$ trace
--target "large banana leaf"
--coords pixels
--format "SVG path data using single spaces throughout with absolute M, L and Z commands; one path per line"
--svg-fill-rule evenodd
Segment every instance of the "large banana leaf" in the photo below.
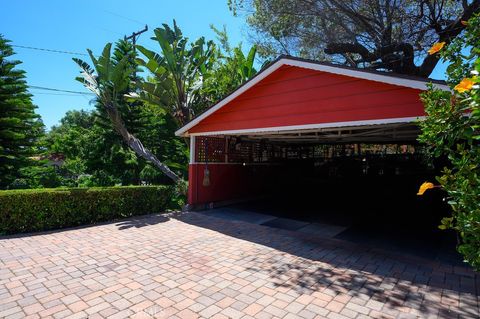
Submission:
M 147 81 L 143 81 L 140 85 L 142 92 L 137 95 L 137 98 L 143 99 L 150 103 L 165 103 L 161 106 L 171 111 L 173 116 L 177 119 L 180 125 L 189 121 L 194 112 L 193 111 L 192 103 L 201 100 L 200 92 L 203 75 L 206 74 L 211 65 L 207 63 L 211 58 L 213 51 L 213 42 L 205 43 L 205 38 L 200 38 L 189 45 L 188 38 L 184 37 L 174 20 L 172 28 L 164 23 L 162 27 L 155 29 L 153 38 L 159 45 L 161 52 L 156 53 L 141 46 L 137 46 L 140 53 L 144 56 L 145 60 L 141 58 L 137 59 L 137 63 L 147 69 L 151 74 L 156 85 L 153 85 Z

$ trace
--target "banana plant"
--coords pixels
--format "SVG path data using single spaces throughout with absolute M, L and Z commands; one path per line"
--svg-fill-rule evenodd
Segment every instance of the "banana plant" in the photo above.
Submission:
M 223 98 L 228 94 L 232 92 L 255 75 L 257 72 L 254 65 L 257 51 L 256 45 L 251 47 L 246 55 L 243 52 L 241 43 L 234 47 L 230 45 L 225 25 L 222 29 L 217 29 L 212 24 L 211 28 L 216 34 L 219 45 L 215 51 L 215 55 L 216 65 L 210 73 L 210 76 L 204 79 L 204 84 L 202 90 L 203 95 L 208 96 L 210 100 L 217 101 Z
M 137 95 L 140 99 L 162 106 L 169 111 L 181 126 L 187 123 L 205 103 L 201 94 L 202 81 L 213 64 L 213 55 L 214 45 L 212 41 L 206 42 L 203 36 L 189 45 L 188 38 L 184 37 L 174 19 L 172 28 L 166 24 L 154 30 L 154 39 L 160 47 L 160 54 L 156 53 L 138 44 L 137 48 L 146 59 L 138 58 L 137 63 L 147 69 L 151 74 L 151 79 L 137 83 L 141 90 Z
M 126 144 L 138 155 L 154 165 L 175 182 L 179 181 L 180 177 L 158 159 L 152 152 L 145 148 L 141 141 L 129 132 L 126 127 L 119 110 L 120 103 L 125 103 L 125 93 L 129 88 L 131 76 L 134 71 L 134 66 L 128 62 L 128 56 L 125 56 L 117 62 L 113 61 L 111 55 L 111 48 L 112 44 L 108 43 L 104 48 L 101 55 L 96 59 L 91 50 L 87 50 L 93 65 L 93 67 L 86 62 L 77 58 L 73 58 L 74 62 L 81 68 L 81 75 L 75 79 L 80 82 L 89 90 L 95 94 L 98 101 L 105 111 L 112 123 L 115 130 L 123 139 Z
M 240 47 L 235 48 L 235 57 L 239 60 L 240 64 L 238 72 L 240 76 L 241 80 L 241 84 L 242 83 L 246 81 L 255 75 L 257 71 L 254 67 L 254 63 L 256 54 L 257 51 L 256 46 L 252 46 L 248 53 L 249 54 L 245 57 Z

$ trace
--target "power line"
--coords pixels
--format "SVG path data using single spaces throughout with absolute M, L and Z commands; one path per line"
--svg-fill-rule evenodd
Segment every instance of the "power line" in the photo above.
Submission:
M 88 54 L 75 52 L 70 51 L 66 51 L 51 49 L 33 47 L 20 45 L 10 45 L 13 47 L 42 51 L 56 53 L 72 55 L 86 56 L 90 57 L 89 56 Z M 114 33 L 119 35 L 123 35 L 121 33 L 113 31 L 104 28 L 100 28 L 106 31 Z M 156 49 L 154 49 L 150 46 L 145 45 L 143 46 L 150 50 L 156 52 Z M 98 55 L 94 54 L 95 57 L 98 57 Z M 124 34 L 123 37 L 125 38 Z
M 34 50 L 51 52 L 56 53 L 67 54 L 72 55 L 89 56 L 88 54 L 75 52 L 70 51 L 66 51 L 50 49 L 33 47 L 29 46 L 15 45 L 12 44 L 11 46 L 21 48 Z
M 95 95 L 94 93 L 86 92 L 75 91 L 59 89 L 55 88 L 51 88 L 39 86 L 30 85 L 29 88 L 36 89 L 52 91 L 58 92 L 62 92 L 74 94 L 87 95 Z
M 60 96 L 64 96 L 81 97 L 85 97 L 85 95 L 64 93 L 58 93 L 40 92 L 29 92 L 33 95 L 45 95 Z
M 105 12 L 110 14 L 121 18 L 129 21 L 132 22 L 142 25 L 144 24 L 144 23 L 129 17 L 124 16 L 114 12 L 106 10 L 102 10 Z

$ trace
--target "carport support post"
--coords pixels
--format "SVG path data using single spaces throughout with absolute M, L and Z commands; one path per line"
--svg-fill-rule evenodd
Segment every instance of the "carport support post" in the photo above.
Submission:
M 196 149 L 195 148 L 195 136 L 190 136 L 190 153 L 189 164 L 194 164 L 195 162 Z
M 188 182 L 188 205 L 189 209 L 194 207 L 196 203 L 198 197 L 197 190 L 198 185 L 197 184 L 197 173 L 195 165 L 196 153 L 196 146 L 195 148 L 196 141 L 195 136 L 190 136 L 190 150 L 189 159 Z
M 225 147 L 224 151 L 225 157 L 224 156 L 225 160 L 225 163 L 228 163 L 228 136 L 225 136 Z

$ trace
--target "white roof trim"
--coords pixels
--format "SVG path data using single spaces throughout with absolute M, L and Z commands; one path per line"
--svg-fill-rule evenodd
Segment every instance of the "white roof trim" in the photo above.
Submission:
M 263 133 L 278 133 L 287 131 L 308 130 L 343 127 L 352 127 L 387 124 L 402 123 L 409 123 L 418 121 L 423 119 L 426 117 L 413 117 L 395 118 L 371 120 L 338 122 L 330 123 L 313 124 L 299 125 L 275 127 L 256 128 L 250 129 L 230 130 L 206 132 L 193 133 L 189 136 L 200 136 L 223 135 L 233 135 Z
M 308 62 L 291 59 L 285 59 L 284 64 L 287 65 L 310 69 L 330 73 L 368 80 L 390 84 L 422 90 L 428 90 L 427 84 L 430 82 L 420 80 L 397 77 L 392 75 L 369 72 L 361 71 L 362 70 L 349 69 L 327 65 L 325 65 Z M 433 83 L 435 87 L 444 90 L 449 90 L 448 86 L 443 84 Z
M 375 73 L 320 64 L 312 62 L 296 60 L 283 57 L 253 78 L 224 99 L 219 102 L 202 114 L 175 132 L 175 135 L 180 136 L 187 136 L 191 134 L 185 133 L 204 119 L 233 100 L 282 66 L 287 65 L 336 74 L 362 79 L 374 81 L 422 90 L 426 90 L 429 82 L 427 81 L 397 77 L 391 75 Z M 439 89 L 445 90 L 449 90 L 448 86 L 443 84 L 433 83 L 433 85 Z

